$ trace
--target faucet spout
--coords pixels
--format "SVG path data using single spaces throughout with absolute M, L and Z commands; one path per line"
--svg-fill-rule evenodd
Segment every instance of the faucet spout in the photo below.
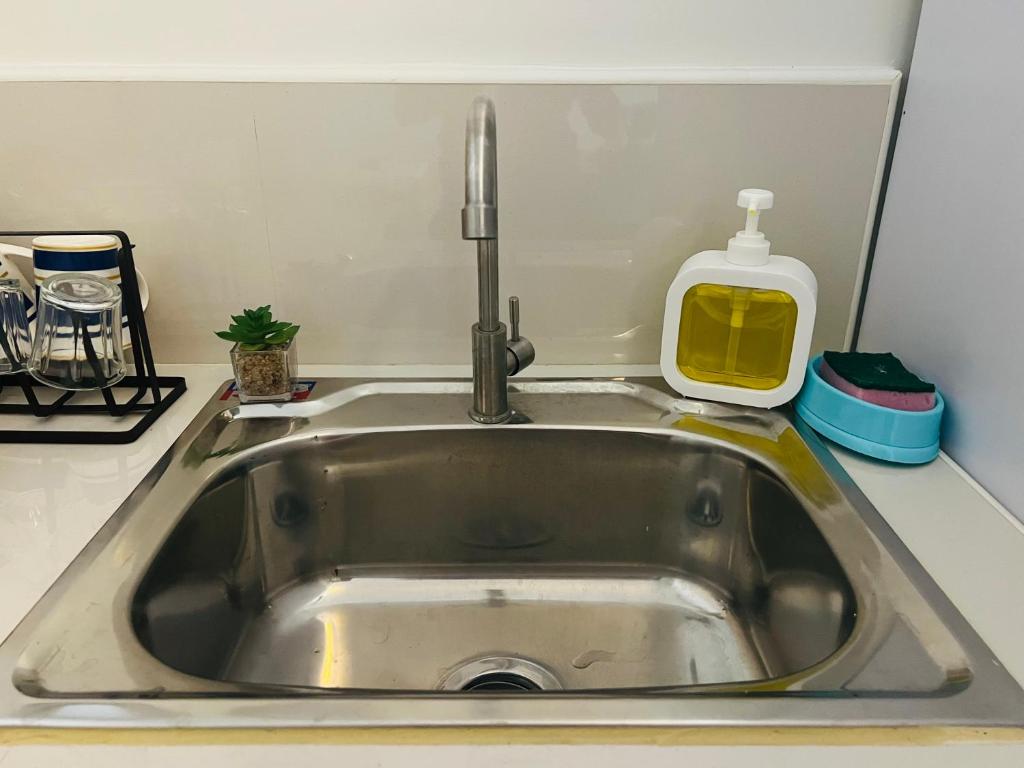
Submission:
M 462 210 L 462 238 L 477 242 L 479 319 L 472 327 L 473 357 L 473 403 L 468 415 L 480 423 L 494 424 L 506 421 L 511 415 L 508 400 L 507 377 L 523 369 L 534 360 L 533 345 L 518 333 L 518 299 L 515 300 L 513 340 L 509 343 L 506 326 L 499 319 L 497 170 L 496 118 L 494 106 L 490 99 L 480 96 L 473 101 L 466 124 L 465 163 L 465 204 Z
M 474 100 L 467 118 L 465 154 L 465 205 L 462 211 L 462 224 L 463 240 L 496 240 L 498 235 L 497 198 L 496 123 L 494 104 L 490 99 L 482 96 Z

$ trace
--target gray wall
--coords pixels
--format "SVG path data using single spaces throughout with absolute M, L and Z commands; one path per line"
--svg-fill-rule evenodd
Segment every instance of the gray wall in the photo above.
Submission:
M 934 0 L 923 7 L 906 102 L 869 285 L 859 349 L 869 351 L 893 350 L 911 369 L 939 385 L 949 404 L 943 448 L 1018 517 L 1024 518 L 1024 342 L 1024 149 L 1020 141 L 1024 124 L 1024 51 L 1019 38 L 1024 25 L 1024 3 L 989 0 L 968 3 Z
M 503 291 L 522 298 L 523 328 L 537 344 L 539 363 L 655 363 L 659 360 L 665 291 L 683 260 L 698 251 L 722 247 L 743 222 L 735 191 L 757 185 L 774 190 L 777 205 L 761 220 L 776 252 L 804 259 L 818 274 L 819 298 L 814 349 L 843 346 L 862 273 L 865 234 L 873 223 L 879 159 L 886 144 L 897 73 L 889 69 L 872 79 L 813 82 L 529 85 L 358 83 L 0 82 L 0 172 L 3 222 L 10 228 L 123 226 L 131 235 L 152 297 L 146 320 L 160 362 L 220 362 L 228 346 L 213 335 L 241 307 L 271 303 L 279 316 L 302 325 L 301 356 L 305 363 L 464 363 L 476 299 L 475 250 L 461 238 L 465 115 L 473 96 L 483 92 L 494 97 L 498 115 Z

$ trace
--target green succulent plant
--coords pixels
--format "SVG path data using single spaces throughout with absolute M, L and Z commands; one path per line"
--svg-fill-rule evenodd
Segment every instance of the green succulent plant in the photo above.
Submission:
M 269 304 L 255 309 L 244 309 L 242 314 L 231 316 L 232 322 L 226 331 L 216 331 L 216 335 L 225 340 L 238 343 L 241 350 L 258 351 L 286 344 L 294 338 L 300 327 L 288 322 L 274 321 Z

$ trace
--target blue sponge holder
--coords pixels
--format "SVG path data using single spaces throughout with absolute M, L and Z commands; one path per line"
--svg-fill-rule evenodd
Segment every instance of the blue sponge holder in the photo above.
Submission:
M 878 459 L 905 464 L 922 464 L 932 460 L 939 454 L 939 438 L 945 401 L 937 390 L 935 406 L 929 411 L 905 411 L 886 407 L 863 401 L 835 388 L 818 375 L 822 360 L 820 354 L 808 363 L 804 385 L 795 403 L 796 411 L 814 430 L 833 441 L 856 452 Z

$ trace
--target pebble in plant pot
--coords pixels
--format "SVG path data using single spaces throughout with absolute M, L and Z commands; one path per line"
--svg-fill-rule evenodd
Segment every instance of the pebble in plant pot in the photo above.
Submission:
M 232 315 L 228 330 L 215 332 L 218 337 L 235 343 L 230 353 L 235 376 L 237 392 L 242 403 L 265 402 L 285 402 L 291 399 L 294 380 L 297 374 L 296 335 L 300 327 L 287 322 L 273 320 L 270 305 L 245 310 L 241 315 Z

